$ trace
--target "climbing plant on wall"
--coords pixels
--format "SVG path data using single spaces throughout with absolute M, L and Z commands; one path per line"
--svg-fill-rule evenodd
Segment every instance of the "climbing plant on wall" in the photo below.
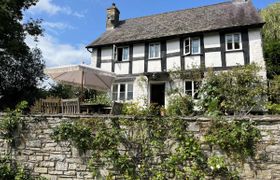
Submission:
M 168 179 L 172 178 L 179 179 L 194 179 L 208 177 L 224 177 L 230 179 L 238 179 L 238 168 L 231 168 L 236 166 L 236 161 L 242 163 L 244 159 L 254 156 L 255 146 L 258 142 L 260 138 L 258 129 L 251 123 L 247 121 L 225 121 L 222 123 L 219 121 L 214 121 L 207 132 L 205 137 L 198 137 L 190 130 L 189 125 L 186 121 L 180 118 L 144 117 L 136 119 L 111 118 L 103 119 L 88 119 L 73 123 L 63 123 L 54 129 L 54 133 L 53 138 L 58 141 L 70 141 L 82 152 L 88 151 L 92 153 L 89 162 L 89 166 L 94 176 L 100 178 L 105 176 L 109 179 Z M 210 148 L 210 153 L 206 153 L 205 146 L 210 147 L 217 146 L 222 152 L 218 153 Z M 224 134 L 228 133 L 228 136 L 223 136 L 218 133 Z M 237 159 L 231 157 L 242 157 Z M 230 156 L 233 154 L 237 156 Z M 249 131 L 254 133 L 250 134 Z

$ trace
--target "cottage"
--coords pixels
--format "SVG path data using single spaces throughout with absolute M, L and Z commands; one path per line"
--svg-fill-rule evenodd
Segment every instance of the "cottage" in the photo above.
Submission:
M 250 0 L 232 0 L 232 1 L 201 7 L 130 19 L 124 20 L 120 20 L 120 12 L 114 3 L 107 11 L 106 31 L 98 38 L 86 47 L 92 53 L 92 66 L 116 73 L 117 78 L 111 89 L 111 93 L 113 101 L 118 101 L 141 100 L 146 99 L 150 102 L 164 105 L 168 105 L 168 93 L 171 83 L 169 77 L 168 72 L 174 69 L 188 70 L 194 67 L 212 68 L 216 71 L 228 70 L 238 65 L 244 65 L 252 63 L 256 63 L 263 67 L 260 73 L 265 77 L 265 64 L 263 56 L 261 30 L 264 23 Z M 194 97 L 197 86 L 196 82 L 191 79 L 187 81 L 178 81 L 177 86 Z

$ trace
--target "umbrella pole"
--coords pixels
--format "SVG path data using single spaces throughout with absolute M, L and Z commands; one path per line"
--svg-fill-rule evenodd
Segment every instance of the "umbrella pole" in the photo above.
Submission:
M 81 82 L 82 80 L 81 87 L 81 95 L 80 98 L 82 102 L 84 99 L 83 95 L 84 97 L 84 71 L 82 71 L 82 77 Z

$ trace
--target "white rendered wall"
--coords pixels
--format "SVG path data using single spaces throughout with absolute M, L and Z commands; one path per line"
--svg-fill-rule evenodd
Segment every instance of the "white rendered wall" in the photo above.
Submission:
M 144 44 L 136 44 L 134 45 L 133 46 L 133 57 L 144 57 L 144 51 L 145 47 Z
M 205 53 L 205 66 L 208 67 L 222 67 L 222 65 L 221 52 L 208 52 L 210 53 Z
M 229 52 L 231 53 L 226 53 L 226 66 L 231 66 L 244 65 L 244 52 Z
M 115 63 L 115 73 L 118 74 L 129 74 L 129 62 L 125 62 L 127 63 Z
M 208 33 L 204 34 L 204 47 L 207 48 L 211 48 L 220 47 L 220 37 L 219 33 Z
M 144 72 L 144 60 L 136 60 L 138 61 L 133 61 L 132 64 L 132 72 L 133 74 L 142 73 Z
M 199 56 L 185 56 L 185 69 L 192 69 L 194 67 L 200 67 L 200 63 L 201 57 Z
M 170 57 L 166 59 L 167 71 L 168 71 L 180 68 L 181 66 L 181 60 L 180 56 L 175 56 L 177 57 Z
M 261 29 L 257 28 L 259 29 L 249 29 L 248 32 L 249 38 L 250 56 L 250 63 L 255 63 L 263 68 L 261 70 L 259 74 L 265 78 L 266 78 L 266 70 L 264 58 L 263 53 L 262 44 Z
M 101 69 L 107 71 L 111 72 L 112 70 L 112 63 L 110 62 L 106 63 L 108 62 L 104 63 L 105 62 L 101 63 Z
M 161 72 L 161 60 L 151 60 L 149 61 L 148 62 L 148 72 Z
M 167 48 L 167 54 L 171 53 L 180 52 L 180 43 L 179 39 L 174 39 L 176 40 L 169 40 L 166 42 Z
M 91 54 L 91 58 L 92 56 L 91 61 L 91 66 L 96 67 L 97 63 L 97 50 L 95 49 L 94 48 L 92 53 Z
M 112 58 L 112 48 L 111 48 L 105 47 L 107 48 L 102 48 L 101 51 L 101 60 L 111 60 Z
M 142 106 L 146 105 L 148 96 L 148 78 L 145 76 L 137 76 L 133 84 L 133 101 L 138 102 L 140 106 Z

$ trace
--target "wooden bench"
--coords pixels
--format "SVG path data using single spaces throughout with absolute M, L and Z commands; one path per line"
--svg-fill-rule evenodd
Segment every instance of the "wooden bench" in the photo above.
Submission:
M 79 98 L 76 98 L 72 99 L 61 99 L 61 102 L 62 114 L 79 114 L 80 112 L 80 105 Z
M 41 99 L 40 104 L 41 102 L 41 110 L 40 108 L 41 113 L 52 114 L 57 114 L 61 113 L 61 110 L 60 99 L 55 98 L 53 99 Z

